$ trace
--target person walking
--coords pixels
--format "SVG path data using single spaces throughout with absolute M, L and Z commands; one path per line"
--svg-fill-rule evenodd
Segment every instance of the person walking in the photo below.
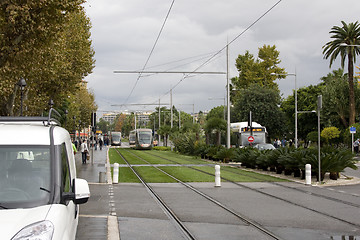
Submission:
M 102 151 L 103 141 L 100 137 L 99 142 L 100 151 L 101 149 Z
M 86 164 L 87 156 L 88 152 L 89 152 L 87 144 L 87 142 L 88 141 L 84 140 L 81 145 L 80 148 L 80 150 L 82 154 L 82 164 Z
M 359 152 L 360 139 L 358 139 L 353 143 L 354 151 L 356 154 Z

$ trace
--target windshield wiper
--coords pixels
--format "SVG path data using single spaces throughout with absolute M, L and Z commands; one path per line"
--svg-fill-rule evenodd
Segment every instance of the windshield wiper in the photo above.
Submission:
M 42 187 L 40 187 L 40 190 L 50 193 L 51 193 L 49 190 Z

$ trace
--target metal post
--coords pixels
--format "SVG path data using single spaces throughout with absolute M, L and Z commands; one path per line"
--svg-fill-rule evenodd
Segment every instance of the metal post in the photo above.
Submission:
M 297 105 L 297 83 L 296 68 L 295 70 L 295 75 L 294 73 L 295 81 L 295 148 L 298 148 L 298 127 L 297 112 L 298 114 L 297 109 L 298 111 L 297 107 L 298 103 Z
M 161 116 L 160 101 L 160 97 L 159 100 L 159 117 L 158 115 L 159 119 L 158 136 L 158 146 L 160 146 L 160 143 L 161 137 L 159 133 L 161 121 Z
M 320 126 L 320 113 L 322 106 L 322 95 L 319 95 L 318 98 L 317 106 L 318 110 L 318 170 L 319 168 L 318 172 L 319 182 L 321 185 L 321 154 L 320 145 L 321 147 L 320 140 L 320 133 L 321 135 Z
M 171 110 L 170 108 L 171 116 L 171 130 L 173 127 L 173 114 L 172 99 L 172 89 L 170 89 L 170 106 Z
M 229 45 L 228 44 L 226 49 L 227 51 L 227 85 L 227 147 L 229 150 L 230 146 L 230 85 L 229 80 L 230 82 L 229 75 L 229 53 L 228 49 Z

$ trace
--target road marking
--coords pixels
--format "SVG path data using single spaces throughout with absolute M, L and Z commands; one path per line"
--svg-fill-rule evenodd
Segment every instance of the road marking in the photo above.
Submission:
M 120 237 L 118 223 L 118 218 L 115 216 L 108 216 L 108 240 L 120 240 Z
M 81 214 L 78 216 L 85 218 L 106 218 L 109 216 L 107 215 L 87 215 Z

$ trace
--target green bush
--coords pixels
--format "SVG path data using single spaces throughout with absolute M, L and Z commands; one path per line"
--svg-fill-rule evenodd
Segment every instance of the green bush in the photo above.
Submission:
M 154 150 L 161 151 L 170 151 L 171 149 L 171 147 L 161 146 L 157 146 L 153 147 Z
M 234 153 L 235 149 L 231 148 L 227 149 L 229 148 L 222 148 L 216 153 L 215 157 L 220 160 L 221 160 L 226 163 L 231 161 L 234 157 Z
M 235 153 L 234 161 L 236 162 L 240 162 L 242 166 L 250 168 L 255 168 L 256 166 L 256 160 L 259 155 L 260 155 L 260 151 L 256 149 L 248 148 L 239 148 Z

